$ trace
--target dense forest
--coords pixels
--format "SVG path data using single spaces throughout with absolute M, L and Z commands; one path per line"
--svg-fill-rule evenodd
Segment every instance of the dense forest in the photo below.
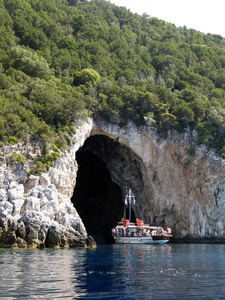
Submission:
M 123 127 L 129 119 L 138 125 L 149 122 L 158 129 L 160 135 L 166 139 L 168 130 L 173 129 L 183 133 L 188 127 L 199 132 L 199 144 L 203 143 L 215 148 L 220 155 L 225 157 L 225 40 L 222 36 L 213 34 L 204 34 L 198 31 L 184 27 L 177 27 L 172 24 L 146 15 L 133 14 L 125 8 L 116 6 L 105 0 L 0 0 L 0 145 L 35 139 L 42 141 L 44 158 L 47 163 L 48 149 L 54 150 L 49 159 L 56 157 L 58 148 L 66 150 L 71 140 L 71 134 L 74 130 L 74 125 L 86 116 L 102 117 Z M 40 172 L 44 160 L 36 167 Z

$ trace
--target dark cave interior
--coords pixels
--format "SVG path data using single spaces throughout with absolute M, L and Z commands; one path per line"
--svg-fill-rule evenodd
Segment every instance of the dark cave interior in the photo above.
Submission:
M 111 175 L 104 161 L 100 158 L 101 154 L 97 155 L 94 153 L 104 151 L 105 154 L 108 151 L 114 151 L 113 147 L 108 147 L 106 146 L 104 137 L 100 138 L 96 136 L 87 139 L 83 147 L 78 150 L 76 154 L 76 160 L 78 164 L 78 169 L 75 189 L 71 200 L 82 220 L 84 224 L 88 234 L 94 237 L 97 243 L 113 243 L 114 241 L 111 235 L 111 230 L 123 216 L 128 218 L 129 214 L 128 209 L 125 205 L 123 200 L 124 196 L 121 186 L 112 181 Z M 131 213 L 131 221 L 136 220 L 133 210 Z M 95 143 L 97 138 L 101 143 Z M 102 147 L 101 151 L 97 150 Z
M 103 161 L 90 151 L 80 150 L 76 156 L 79 168 L 77 175 L 77 181 L 73 196 L 71 200 L 78 212 L 84 224 L 89 235 L 91 235 L 100 243 L 108 243 L 113 242 L 111 239 L 111 230 L 122 217 L 123 216 L 124 206 L 122 199 L 122 194 L 119 186 L 112 182 L 110 174 Z

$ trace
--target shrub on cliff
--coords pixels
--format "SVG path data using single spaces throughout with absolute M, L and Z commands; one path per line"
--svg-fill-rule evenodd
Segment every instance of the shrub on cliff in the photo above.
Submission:
M 30 174 L 36 174 L 44 172 L 48 172 L 47 171 L 50 167 L 54 167 L 53 163 L 52 162 L 60 157 L 60 154 L 57 152 L 53 151 L 53 152 L 43 157 L 36 160 L 34 164 L 29 173 Z
M 27 158 L 22 154 L 19 154 L 15 152 L 13 152 L 11 156 L 7 156 L 6 159 L 6 160 L 8 164 L 11 163 L 16 163 L 16 164 L 18 163 L 23 165 L 27 162 Z

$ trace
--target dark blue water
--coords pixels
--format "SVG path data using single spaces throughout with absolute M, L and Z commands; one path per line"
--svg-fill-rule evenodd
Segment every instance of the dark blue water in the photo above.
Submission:
M 162 246 L 158 245 L 108 245 L 100 246 L 96 249 L 71 249 L 49 250 L 0 250 L 0 299 L 120 299 L 225 299 L 225 245 L 191 244 L 167 244 Z

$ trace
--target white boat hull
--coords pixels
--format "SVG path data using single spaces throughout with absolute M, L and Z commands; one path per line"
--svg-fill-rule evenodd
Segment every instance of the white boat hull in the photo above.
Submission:
M 153 241 L 152 237 L 114 237 L 115 243 L 118 244 L 163 244 L 168 242 L 169 240 L 164 239 L 160 240 L 157 240 Z

